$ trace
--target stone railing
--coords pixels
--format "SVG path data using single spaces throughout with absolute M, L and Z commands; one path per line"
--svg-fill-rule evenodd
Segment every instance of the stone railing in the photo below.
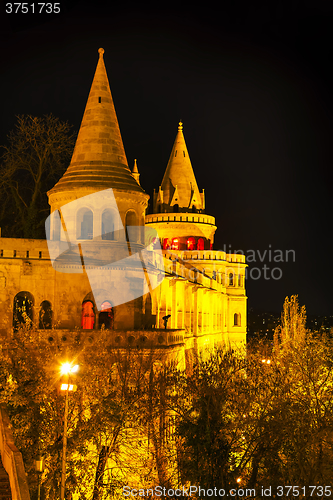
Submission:
M 11 426 L 5 405 L 0 405 L 0 451 L 3 465 L 9 477 L 11 490 L 12 500 L 30 500 L 30 496 L 22 455 L 16 447 L 14 443 L 13 435 L 11 430 Z

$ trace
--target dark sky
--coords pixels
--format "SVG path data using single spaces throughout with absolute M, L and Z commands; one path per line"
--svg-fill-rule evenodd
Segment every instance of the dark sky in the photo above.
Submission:
M 246 284 L 250 307 L 280 312 L 286 295 L 297 294 L 309 313 L 333 315 L 332 268 L 331 257 L 333 253 L 331 196 L 332 182 L 332 127 L 333 107 L 332 40 L 333 2 L 312 2 L 307 5 L 302 1 L 229 3 L 139 2 L 110 2 L 107 9 L 104 2 L 60 2 L 61 15 L 4 14 L 5 2 L 1 3 L 0 26 L 0 71 L 1 105 L 0 144 L 4 143 L 8 132 L 13 128 L 16 114 L 42 115 L 50 112 L 79 128 L 98 58 L 98 47 L 105 48 L 104 57 L 127 156 L 131 166 L 137 157 L 142 187 L 150 194 L 161 183 L 180 119 L 184 122 L 184 134 L 200 190 L 206 189 L 206 213 L 216 217 L 217 227 L 215 249 L 240 250 L 257 261 L 249 263 L 249 278 Z M 295 261 L 273 262 L 268 251 L 285 259 L 286 250 L 295 250 Z M 282 279 L 272 279 L 271 269 L 281 267 Z M 267 250 L 263 263 L 259 258 Z M 274 276 L 279 277 L 281 272 L 275 269 Z

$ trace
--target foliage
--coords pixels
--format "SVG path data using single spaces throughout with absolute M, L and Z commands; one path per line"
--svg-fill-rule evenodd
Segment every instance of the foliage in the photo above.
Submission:
M 74 364 L 79 364 L 80 369 L 77 375 L 71 375 L 70 383 L 75 383 L 77 390 L 69 394 L 67 465 L 66 492 L 79 494 L 81 498 L 96 500 L 117 496 L 123 485 L 127 485 L 129 477 L 134 484 L 153 484 L 156 473 L 154 457 L 146 431 L 149 412 L 143 410 L 147 404 L 151 374 L 156 358 L 153 352 L 145 351 L 136 348 L 117 350 L 110 347 L 109 332 L 103 329 L 98 332 L 98 346 L 92 346 L 88 337 L 79 331 L 73 342 L 58 340 L 58 331 L 48 330 L 48 338 L 41 338 L 32 325 L 28 324 L 16 330 L 3 347 L 6 355 L 2 372 L 3 386 L 2 401 L 6 402 L 13 426 L 15 441 L 22 454 L 32 491 L 36 488 L 36 474 L 34 470 L 34 461 L 39 453 L 45 458 L 45 468 L 42 480 L 42 490 L 46 498 L 52 500 L 59 496 L 63 436 L 65 395 L 59 390 L 61 385 L 60 367 L 62 363 L 69 360 Z
M 215 486 L 226 488 L 238 486 L 254 488 L 292 484 L 311 485 L 330 484 L 333 460 L 333 342 L 325 337 L 317 337 L 305 330 L 305 308 L 299 308 L 297 296 L 286 299 L 282 316 L 282 327 L 277 331 L 274 346 L 258 340 L 247 346 L 246 371 L 243 362 L 230 350 L 216 350 L 207 361 L 199 360 L 190 376 L 178 372 L 173 374 L 174 382 L 177 392 L 172 402 L 176 417 L 176 436 L 179 448 L 179 466 L 182 484 L 187 482 L 211 488 Z
M 75 135 L 71 131 L 71 126 L 50 114 L 43 117 L 23 116 L 18 116 L 15 129 L 9 133 L 7 145 L 2 146 L 2 151 L 0 169 L 0 191 L 2 202 L 0 212 L 0 218 L 3 236 L 32 238 L 45 237 L 44 223 L 49 211 L 46 193 L 59 179 L 69 164 L 75 141 Z
M 190 372 L 180 371 L 176 363 L 163 364 L 152 349 L 116 349 L 111 346 L 107 330 L 100 330 L 97 345 L 91 345 L 87 336 L 80 331 L 73 342 L 59 342 L 40 339 L 34 328 L 19 328 L 3 347 L 1 371 L 2 382 L 1 401 L 6 401 L 10 411 L 17 444 L 23 454 L 31 485 L 35 486 L 34 460 L 38 448 L 47 461 L 42 483 L 45 499 L 55 499 L 59 489 L 64 407 L 64 398 L 59 391 L 59 366 L 62 361 L 70 360 L 80 365 L 76 391 L 69 397 L 68 452 L 66 489 L 83 499 L 98 500 L 119 496 L 123 485 L 148 488 L 157 485 L 171 487 L 195 483 L 203 488 L 256 488 L 292 484 L 304 486 L 330 484 L 333 459 L 333 348 L 331 339 L 305 331 L 305 309 L 299 308 L 296 296 L 285 301 L 281 328 L 277 330 L 274 345 L 257 340 L 247 347 L 246 358 L 225 346 L 197 360 Z M 57 331 L 48 330 L 50 336 L 57 339 Z

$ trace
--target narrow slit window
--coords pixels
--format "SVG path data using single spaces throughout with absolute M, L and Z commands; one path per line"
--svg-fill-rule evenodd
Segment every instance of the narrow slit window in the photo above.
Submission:
M 16 257 L 16 250 L 14 250 L 13 253 L 13 257 Z
M 183 151 L 184 158 L 186 156 L 185 153 L 185 151 Z
M 3 250 L 0 251 L 0 256 L 3 257 Z
M 177 149 L 175 152 L 175 158 L 177 155 Z
M 26 251 L 26 258 L 29 258 L 29 251 Z
M 99 103 L 101 103 L 101 97 L 97 98 L 99 99 Z
M 39 257 L 41 260 L 42 256 L 42 251 L 39 251 Z

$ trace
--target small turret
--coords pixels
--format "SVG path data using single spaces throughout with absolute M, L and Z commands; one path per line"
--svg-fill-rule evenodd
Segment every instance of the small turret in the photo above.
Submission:
M 135 179 L 140 186 L 140 184 L 139 179 L 140 175 L 139 171 L 138 173 L 137 161 L 135 158 L 134 162 L 134 166 L 132 172 L 132 174 Z
M 178 132 L 172 150 L 168 164 L 163 178 L 160 191 L 164 194 L 156 198 L 153 209 L 153 213 L 166 212 L 170 213 L 177 212 L 190 212 L 203 213 L 205 204 L 204 201 L 204 192 L 200 193 L 195 177 L 183 133 L 183 123 L 179 121 Z
M 189 156 L 183 133 L 183 123 L 179 122 L 178 130 L 167 167 L 159 190 L 153 194 L 153 213 L 146 215 L 146 225 L 156 229 L 164 249 L 193 251 L 194 250 L 207 250 L 212 248 L 216 229 L 214 217 L 205 214 L 205 197 L 204 190 L 200 193 Z

